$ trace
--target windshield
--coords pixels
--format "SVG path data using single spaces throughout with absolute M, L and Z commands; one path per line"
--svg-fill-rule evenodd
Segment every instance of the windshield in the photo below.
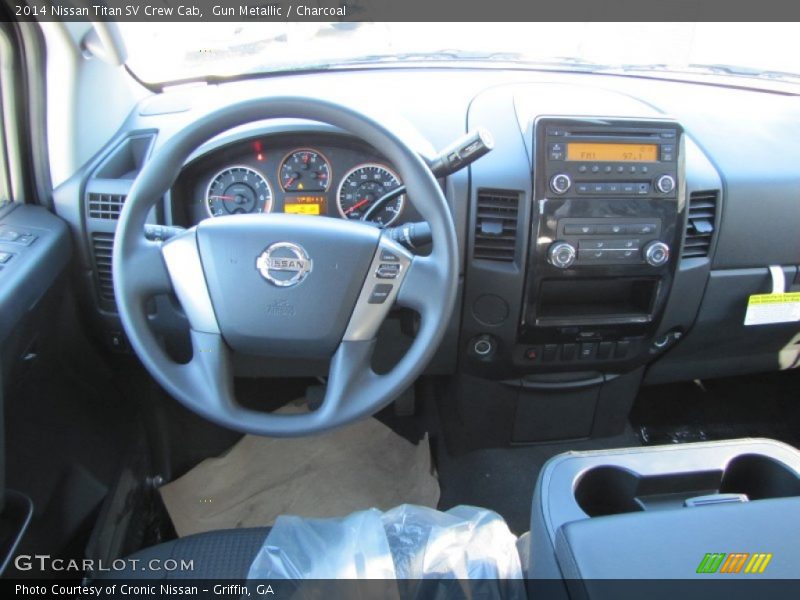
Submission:
M 119 23 L 129 54 L 128 66 L 142 80 L 153 83 L 214 76 L 227 77 L 243 74 L 318 67 L 330 67 L 345 63 L 414 60 L 493 60 L 559 64 L 566 63 L 579 68 L 625 68 L 692 69 L 736 75 L 780 77 L 800 73 L 800 26 L 793 23 L 374 23 Z

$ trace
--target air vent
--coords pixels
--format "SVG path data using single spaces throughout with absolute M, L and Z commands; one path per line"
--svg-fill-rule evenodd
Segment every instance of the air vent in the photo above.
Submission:
M 124 204 L 126 196 L 117 194 L 110 194 L 88 193 L 88 210 L 90 218 L 113 220 L 117 220 Z
M 515 255 L 519 196 L 519 192 L 496 190 L 478 190 L 474 251 L 472 256 L 476 259 L 505 262 L 513 262 Z
M 112 272 L 112 256 L 114 235 L 110 233 L 92 233 L 92 240 L 95 265 L 98 287 L 98 293 L 101 299 L 112 302 L 114 301 L 114 292 Z
M 688 213 L 684 244 L 682 252 L 682 258 L 707 257 L 709 253 L 715 229 L 716 215 L 719 191 L 699 191 L 690 194 L 689 199 Z

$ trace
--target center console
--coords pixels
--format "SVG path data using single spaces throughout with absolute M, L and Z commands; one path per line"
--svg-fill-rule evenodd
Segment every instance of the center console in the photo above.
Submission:
M 773 440 L 745 439 L 725 441 L 588 452 L 570 452 L 552 458 L 541 470 L 533 497 L 530 544 L 531 580 L 566 579 L 565 596 L 585 598 L 615 597 L 621 591 L 602 582 L 649 578 L 661 587 L 667 580 L 734 579 L 795 578 L 800 551 L 793 531 L 785 525 L 800 522 L 800 451 Z
M 533 187 L 531 233 L 524 274 L 525 281 L 518 327 L 514 339 L 498 339 L 491 333 L 475 336 L 469 349 L 473 363 L 496 366 L 498 347 L 506 349 L 505 364 L 518 373 L 632 368 L 648 355 L 672 281 L 681 231 L 678 225 L 683 208 L 683 143 L 681 126 L 672 121 L 572 118 L 538 118 L 533 125 Z M 477 224 L 491 234 L 491 218 Z
M 658 118 L 545 117 L 532 118 L 522 133 L 530 140 L 524 148 L 500 147 L 473 165 L 472 174 L 474 220 L 467 274 L 460 360 L 460 379 L 452 396 L 462 420 L 472 428 L 465 437 L 484 440 L 492 437 L 491 423 L 506 422 L 511 434 L 497 443 L 523 443 L 613 435 L 621 432 L 640 384 L 645 365 L 681 336 L 677 330 L 659 334 L 659 327 L 676 271 L 683 229 L 685 184 L 683 129 L 675 120 Z M 526 170 L 519 156 L 527 149 L 531 155 Z

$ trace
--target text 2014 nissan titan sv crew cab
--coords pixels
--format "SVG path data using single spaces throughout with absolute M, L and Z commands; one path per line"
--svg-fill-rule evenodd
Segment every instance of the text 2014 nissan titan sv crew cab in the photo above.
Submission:
M 753 52 L 740 49 L 736 24 L 479 24 L 66 22 L 29 19 L 1 24 L 0 338 L 4 432 L 2 480 L 4 576 L 55 593 L 101 593 L 246 595 L 298 591 L 389 596 L 614 597 L 686 583 L 685 595 L 708 583 L 797 578 L 800 496 L 800 75 L 787 60 L 798 45 L 795 24 L 752 25 Z

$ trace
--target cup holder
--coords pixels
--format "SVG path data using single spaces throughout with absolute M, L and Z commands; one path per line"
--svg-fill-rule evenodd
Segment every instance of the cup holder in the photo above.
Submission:
M 723 470 L 712 470 L 644 476 L 623 467 L 607 465 L 594 467 L 584 472 L 578 480 L 574 489 L 575 500 L 587 516 L 593 517 L 635 512 L 683 507 L 686 500 L 690 498 L 715 494 L 743 494 L 750 500 L 796 496 L 800 496 L 800 476 L 792 469 L 781 462 L 767 456 L 755 454 L 743 454 L 732 459 Z
M 800 496 L 800 478 L 797 473 L 784 464 L 767 456 L 755 454 L 745 454 L 737 457 L 729 462 L 723 475 L 720 487 L 720 493 L 739 493 L 746 494 L 750 500 Z

